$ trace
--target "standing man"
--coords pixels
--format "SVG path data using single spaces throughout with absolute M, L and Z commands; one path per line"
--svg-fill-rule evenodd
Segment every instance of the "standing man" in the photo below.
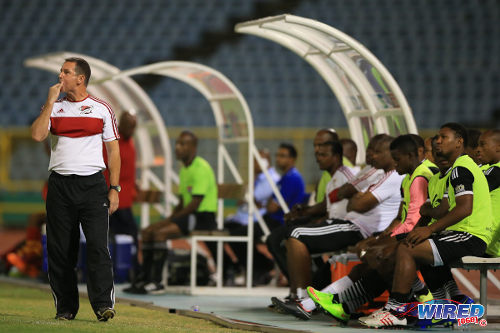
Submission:
M 165 288 L 162 282 L 163 268 L 167 258 L 166 240 L 177 238 L 187 235 L 194 230 L 216 230 L 216 222 L 215 215 L 217 207 L 217 186 L 214 173 L 208 162 L 201 157 L 197 156 L 197 144 L 198 140 L 195 134 L 186 130 L 179 135 L 175 145 L 175 152 L 177 159 L 181 161 L 183 165 L 179 173 L 179 202 L 171 216 L 162 221 L 153 224 L 141 231 L 143 246 L 142 250 L 143 258 L 142 272 L 137 280 L 129 287 L 124 289 L 124 293 L 143 294 L 147 293 L 156 294 L 164 293 Z
M 50 173 L 46 206 L 47 214 L 47 243 L 50 284 L 55 302 L 57 313 L 55 318 L 61 320 L 71 320 L 75 318 L 79 308 L 76 268 L 79 247 L 80 223 L 87 240 L 88 293 L 90 302 L 99 322 L 114 318 L 114 291 L 112 263 L 108 249 L 108 217 L 118 208 L 120 187 L 118 182 L 120 171 L 119 137 L 114 113 L 108 104 L 88 94 L 86 89 L 91 75 L 90 65 L 82 58 L 67 58 L 61 68 L 58 83 L 50 87 L 47 99 L 38 118 L 33 123 L 31 128 L 33 140 L 41 142 L 51 133 L 51 154 L 49 166 Z M 103 160 L 102 141 L 107 146 L 111 187 L 107 187 L 102 171 L 106 168 Z M 58 100 L 60 93 L 66 93 L 66 96 Z

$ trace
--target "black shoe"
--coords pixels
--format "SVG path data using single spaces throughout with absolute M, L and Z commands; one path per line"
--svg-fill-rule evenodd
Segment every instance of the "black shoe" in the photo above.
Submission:
M 111 319 L 115 316 L 116 312 L 113 308 L 105 307 L 101 308 L 96 312 L 96 314 L 98 320 L 104 322 L 109 320 L 107 319 Z
M 138 285 L 132 284 L 131 286 L 123 289 L 122 291 L 126 293 L 135 294 L 147 294 L 147 292 L 143 285 Z
M 73 320 L 75 317 L 75 315 L 71 313 L 67 312 L 63 312 L 65 313 L 60 313 L 56 314 L 55 319 L 65 321 Z
M 289 295 L 288 296 L 283 299 L 285 300 L 280 300 L 280 299 L 276 297 L 272 297 L 271 300 L 272 304 L 269 305 L 268 308 L 271 311 L 282 314 L 286 314 L 289 312 L 286 312 L 281 308 L 276 305 L 277 302 L 276 301 L 278 300 L 282 302 L 288 303 L 295 302 L 296 300 L 296 298 L 292 297 Z
M 283 314 L 284 313 L 291 314 L 297 318 L 304 320 L 310 320 L 312 311 L 308 311 L 303 308 L 301 303 L 297 300 L 298 301 L 283 301 L 278 298 L 275 297 L 271 298 L 271 299 L 276 308 L 281 310 Z

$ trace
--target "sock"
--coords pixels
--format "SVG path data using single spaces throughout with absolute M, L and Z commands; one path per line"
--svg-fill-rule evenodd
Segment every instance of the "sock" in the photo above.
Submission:
M 449 296 L 452 300 L 460 302 L 464 299 L 464 295 L 460 290 L 454 279 L 448 281 L 444 284 L 444 288 Z
M 153 263 L 153 259 L 154 251 L 152 247 L 148 244 L 144 244 L 143 247 L 142 251 L 143 255 L 143 263 L 141 269 L 141 271 L 138 276 L 138 281 L 135 282 L 146 282 L 146 283 L 151 281 L 151 275 Z
M 350 276 L 345 276 L 340 279 L 332 283 L 320 291 L 327 293 L 334 294 L 340 294 L 340 292 L 347 289 L 353 285 L 355 283 L 348 277 Z
M 426 285 L 419 279 L 421 278 L 416 277 L 413 283 L 412 287 L 412 291 L 415 293 L 419 292 L 419 294 L 425 294 L 421 291 L 426 291 L 427 289 Z
M 308 297 L 308 295 L 306 289 L 302 288 L 297 288 L 296 293 L 297 298 L 299 299 L 303 299 L 307 297 Z
M 162 282 L 164 265 L 166 261 L 168 252 L 167 254 L 166 242 L 156 242 L 154 244 L 153 257 L 153 261 L 151 277 L 151 281 L 158 284 Z
M 404 305 L 409 302 L 410 294 L 405 294 L 394 292 L 392 292 L 389 298 L 387 303 L 384 308 L 393 312 L 399 313 L 404 311 L 405 308 Z
M 434 299 L 446 299 L 447 297 L 446 292 L 444 288 L 439 288 L 435 290 L 431 290 L 432 296 L 433 294 Z
M 373 298 L 373 295 L 366 290 L 363 283 L 363 279 L 359 279 L 361 280 L 356 281 L 352 286 L 340 292 L 338 296 L 339 302 L 344 303 L 344 309 L 348 313 L 354 313 L 361 306 Z
M 301 301 L 301 304 L 303 308 L 307 311 L 311 311 L 316 309 L 316 305 L 312 299 L 308 297 L 308 298 L 305 299 Z

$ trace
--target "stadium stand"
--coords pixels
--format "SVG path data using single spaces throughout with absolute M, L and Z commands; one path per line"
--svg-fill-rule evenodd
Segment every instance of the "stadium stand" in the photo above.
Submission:
M 71 3 L 58 0 L 49 0 L 42 2 L 3 1 L 0 7 L 0 37 L 4 50 L 0 56 L 0 76 L 11 85 L 3 88 L 0 97 L 0 107 L 10 112 L 0 120 L 2 126 L 25 126 L 36 113 L 44 98 L 44 92 L 37 88 L 38 83 L 54 80 L 52 75 L 23 67 L 21 62 L 27 57 L 52 51 L 68 50 L 96 56 L 121 68 L 127 68 L 161 60 L 176 60 L 176 49 L 189 50 L 191 59 L 218 68 L 234 81 L 248 99 L 257 126 L 316 126 L 325 122 L 337 127 L 346 126 L 334 97 L 320 78 L 305 62 L 278 45 L 250 36 L 239 36 L 232 31 L 235 19 L 248 20 L 289 10 L 293 14 L 316 19 L 348 33 L 371 49 L 391 71 L 407 96 L 419 127 L 429 128 L 436 127 L 451 117 L 464 123 L 486 123 L 492 110 L 497 106 L 500 98 L 493 88 L 500 80 L 500 68 L 495 56 L 500 48 L 499 3 L 493 0 L 473 4 L 468 1 L 403 1 L 383 0 L 375 2 L 364 0 L 346 1 L 306 0 L 289 2 L 273 0 L 234 1 L 230 0 L 202 1 L 109 1 L 104 3 L 93 0 L 79 4 L 77 16 Z M 209 109 L 197 92 L 171 85 L 165 80 L 153 81 L 144 85 L 160 106 L 167 105 L 189 111 Z M 207 126 L 205 117 L 183 117 L 165 108 L 161 111 L 171 126 Z M 209 55 L 198 47 L 207 37 L 215 47 Z M 76 33 L 83 38 L 80 44 L 73 43 Z M 301 116 L 313 109 L 316 117 Z M 217 36 L 231 35 L 231 39 L 217 40 Z M 53 19 L 53 12 L 58 12 L 58 20 Z M 22 98 L 27 92 L 31 93 L 29 99 Z M 284 113 L 290 116 L 283 122 Z M 438 110 L 450 112 L 446 115 Z

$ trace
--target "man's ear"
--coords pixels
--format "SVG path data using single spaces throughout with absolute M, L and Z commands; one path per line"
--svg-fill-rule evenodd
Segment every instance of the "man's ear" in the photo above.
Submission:
M 78 80 L 79 85 L 80 84 L 84 84 L 85 80 L 85 75 L 81 74 L 77 76 Z

